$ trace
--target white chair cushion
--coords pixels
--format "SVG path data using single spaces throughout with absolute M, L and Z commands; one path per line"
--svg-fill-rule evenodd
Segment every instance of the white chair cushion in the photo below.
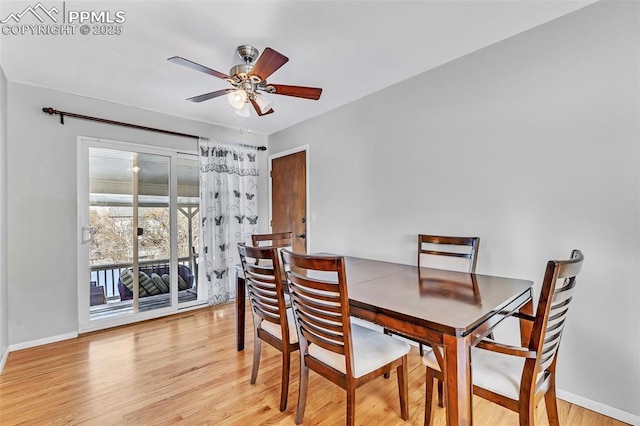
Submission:
M 297 331 L 293 315 L 292 309 L 287 309 L 287 316 L 289 332 L 289 339 L 290 343 L 294 343 L 298 342 L 298 338 Z M 270 334 L 279 339 L 282 339 L 281 326 L 278 324 L 263 320 L 260 327 L 266 332 Z
M 358 378 L 407 354 L 410 350 L 410 346 L 406 343 L 387 335 L 378 332 L 352 323 L 351 325 L 353 353 L 354 357 L 354 377 Z M 308 351 L 309 355 L 327 365 L 345 374 L 346 374 L 345 356 L 327 350 L 315 344 L 310 344 Z
M 521 377 L 524 366 L 525 358 L 516 356 L 507 355 L 473 347 L 471 352 L 472 366 L 472 376 L 473 384 L 480 387 L 510 398 L 515 400 L 519 400 L 519 394 Z M 440 371 L 440 367 L 432 349 L 423 355 L 423 364 L 433 369 Z
M 483 388 L 508 397 L 515 400 L 519 400 L 520 383 L 525 361 L 525 357 L 512 356 L 476 348 L 472 348 L 472 371 L 473 383 L 478 386 Z

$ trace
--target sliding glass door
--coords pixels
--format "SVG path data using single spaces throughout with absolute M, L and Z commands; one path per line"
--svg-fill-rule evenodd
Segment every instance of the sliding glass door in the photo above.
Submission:
M 181 308 L 204 302 L 207 296 L 199 293 L 197 283 L 197 244 L 199 214 L 198 156 L 142 146 L 84 138 L 80 138 L 78 156 L 79 181 L 78 214 L 80 232 L 78 256 L 78 282 L 80 331 L 104 328 L 173 313 Z

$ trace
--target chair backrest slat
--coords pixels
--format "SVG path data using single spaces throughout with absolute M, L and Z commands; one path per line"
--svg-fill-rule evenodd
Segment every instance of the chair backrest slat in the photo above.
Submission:
M 562 319 L 566 314 L 568 310 L 568 306 L 564 306 L 561 308 L 559 308 L 550 312 L 549 322 L 550 321 L 562 320 Z
M 298 310 L 297 313 L 300 320 L 301 321 L 311 325 L 322 333 L 325 333 L 329 337 L 334 338 L 332 335 L 343 333 L 343 328 L 339 316 L 332 316 L 324 314 L 317 315 L 317 310 L 310 311 L 308 310 Z
M 419 252 L 424 255 L 443 256 L 463 258 L 467 259 L 471 259 L 472 255 L 471 253 L 466 253 L 450 252 L 438 250 L 432 250 L 424 249 Z
M 339 317 L 341 310 L 340 306 L 332 303 L 324 303 L 325 299 L 316 298 L 312 296 L 308 296 L 297 294 L 293 297 L 299 299 L 300 304 L 305 306 L 303 310 L 308 312 L 316 317 L 323 318 L 330 320 L 334 319 L 335 317 Z M 300 287 L 296 287 L 299 291 Z
M 258 264 L 260 265 L 252 264 L 247 264 L 246 269 L 249 272 L 253 274 L 262 276 L 263 279 L 268 280 L 271 278 L 271 281 L 273 281 L 273 265 L 270 263 Z M 269 259 L 263 259 L 266 260 L 271 260 Z
M 299 331 L 301 336 L 307 341 L 307 348 L 309 343 L 316 344 L 322 347 L 327 350 L 341 355 L 345 355 L 346 351 L 344 343 L 338 341 L 334 341 L 323 338 L 316 333 L 310 332 L 307 327 L 300 327 Z
M 323 281 L 316 279 L 309 279 L 293 270 L 290 274 L 291 279 L 295 281 L 299 284 L 299 295 L 302 297 L 306 297 L 325 302 L 328 304 L 339 305 L 340 301 L 339 294 L 335 292 L 335 283 Z
M 465 237 L 445 236 L 418 234 L 418 267 L 434 267 L 440 269 L 445 269 L 458 270 L 461 272 L 475 272 L 477 260 L 477 255 L 479 247 L 479 237 Z M 455 259 L 466 259 L 468 262 L 445 262 L 446 258 Z
M 336 353 L 344 354 L 344 344 L 343 342 L 344 330 L 340 323 L 331 325 L 327 323 L 322 323 L 322 325 L 301 311 L 297 311 L 298 319 L 300 323 L 300 330 L 304 337 L 308 340 Z

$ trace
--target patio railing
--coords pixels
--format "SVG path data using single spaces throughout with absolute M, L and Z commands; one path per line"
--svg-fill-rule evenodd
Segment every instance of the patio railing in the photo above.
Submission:
M 120 296 L 117 288 L 121 269 L 131 267 L 131 263 L 113 263 L 101 265 L 91 265 L 91 278 L 90 280 L 92 285 L 103 286 L 107 301 L 114 300 L 119 300 Z M 154 260 L 142 260 L 138 262 L 140 267 L 146 266 L 161 265 L 167 264 L 171 261 L 168 259 L 156 259 Z M 193 262 L 189 257 L 178 258 L 178 264 L 188 266 L 196 276 L 196 271 L 193 267 Z M 194 278 L 197 280 L 197 276 Z

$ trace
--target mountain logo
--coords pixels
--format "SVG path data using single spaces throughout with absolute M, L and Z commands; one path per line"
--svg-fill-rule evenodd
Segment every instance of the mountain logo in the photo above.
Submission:
M 11 13 L 4 19 L 0 21 L 1 24 L 5 24 L 12 20 L 16 23 L 20 23 L 24 16 L 32 15 L 42 23 L 46 22 L 44 21 L 47 16 L 53 23 L 57 23 L 58 19 L 53 14 L 59 14 L 59 10 L 55 6 L 49 9 L 49 10 L 39 2 L 34 6 L 29 6 L 20 13 Z

